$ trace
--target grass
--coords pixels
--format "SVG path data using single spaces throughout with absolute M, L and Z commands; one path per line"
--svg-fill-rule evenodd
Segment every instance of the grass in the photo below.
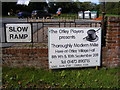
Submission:
M 116 68 L 108 69 L 102 68 L 99 70 L 95 70 L 95 68 L 77 69 L 58 70 L 47 70 L 31 68 L 15 68 L 3 67 L 3 73 L 2 77 L 3 81 L 3 88 L 120 88 L 119 83 L 118 83 L 120 80 L 118 76 L 119 74 L 120 76 L 120 72 L 117 71 L 120 69 L 120 67 Z
M 61 14 L 61 16 L 57 16 L 53 18 L 60 19 L 62 18 L 71 19 L 69 18 L 73 19 L 77 19 L 78 18 L 78 14 Z M 104 16 L 111 17 L 120 17 L 120 15 L 107 14 Z M 99 14 L 99 16 L 102 16 L 102 14 Z
M 104 16 L 111 17 L 120 17 L 120 15 L 108 14 L 107 14 Z M 99 14 L 99 16 L 102 16 L 102 14 Z
M 65 17 L 69 16 L 73 17 L 73 16 L 77 17 L 78 14 L 61 14 L 61 16 Z M 106 14 L 106 16 L 111 17 L 120 17 L 120 15 L 108 14 Z M 99 16 L 102 16 L 102 14 L 99 14 Z
M 106 16 L 111 17 L 120 17 L 120 15 L 118 15 L 106 14 Z

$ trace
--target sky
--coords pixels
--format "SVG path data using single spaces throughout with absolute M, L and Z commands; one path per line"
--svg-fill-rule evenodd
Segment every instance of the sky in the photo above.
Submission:
M 78 0 L 81 2 L 90 1 L 94 3 L 97 3 L 98 5 L 99 1 L 100 0 Z

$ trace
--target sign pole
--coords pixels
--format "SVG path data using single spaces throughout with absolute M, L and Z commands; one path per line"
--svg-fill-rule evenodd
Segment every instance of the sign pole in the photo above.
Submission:
M 7 43 L 6 31 L 6 22 L 4 25 L 4 33 L 5 39 L 5 43 Z
M 100 67 L 96 66 L 96 70 L 99 70 L 99 68 Z

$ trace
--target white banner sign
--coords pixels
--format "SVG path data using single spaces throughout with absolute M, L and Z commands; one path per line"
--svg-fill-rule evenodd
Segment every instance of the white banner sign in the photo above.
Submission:
M 101 66 L 100 65 L 101 47 L 101 28 L 99 27 L 87 27 L 81 28 L 82 27 L 78 28 L 50 28 L 48 29 L 49 39 L 49 68 L 52 69 L 63 68 L 80 67 Z
M 32 41 L 32 37 L 31 32 L 32 32 L 31 28 L 31 24 L 29 23 L 24 23 L 10 24 L 11 23 L 7 24 L 6 25 L 5 29 L 6 27 L 6 42 L 31 42 Z

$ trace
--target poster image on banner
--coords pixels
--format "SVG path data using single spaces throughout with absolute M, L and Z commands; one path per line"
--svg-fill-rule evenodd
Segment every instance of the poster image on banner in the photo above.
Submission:
M 30 23 L 6 23 L 5 26 L 6 42 L 32 42 L 32 28 Z
M 50 69 L 67 68 L 84 67 L 100 66 L 101 50 L 101 27 L 77 27 L 79 28 L 73 27 L 69 28 L 65 27 L 66 28 L 48 28 L 48 36 L 49 56 L 49 67 Z

